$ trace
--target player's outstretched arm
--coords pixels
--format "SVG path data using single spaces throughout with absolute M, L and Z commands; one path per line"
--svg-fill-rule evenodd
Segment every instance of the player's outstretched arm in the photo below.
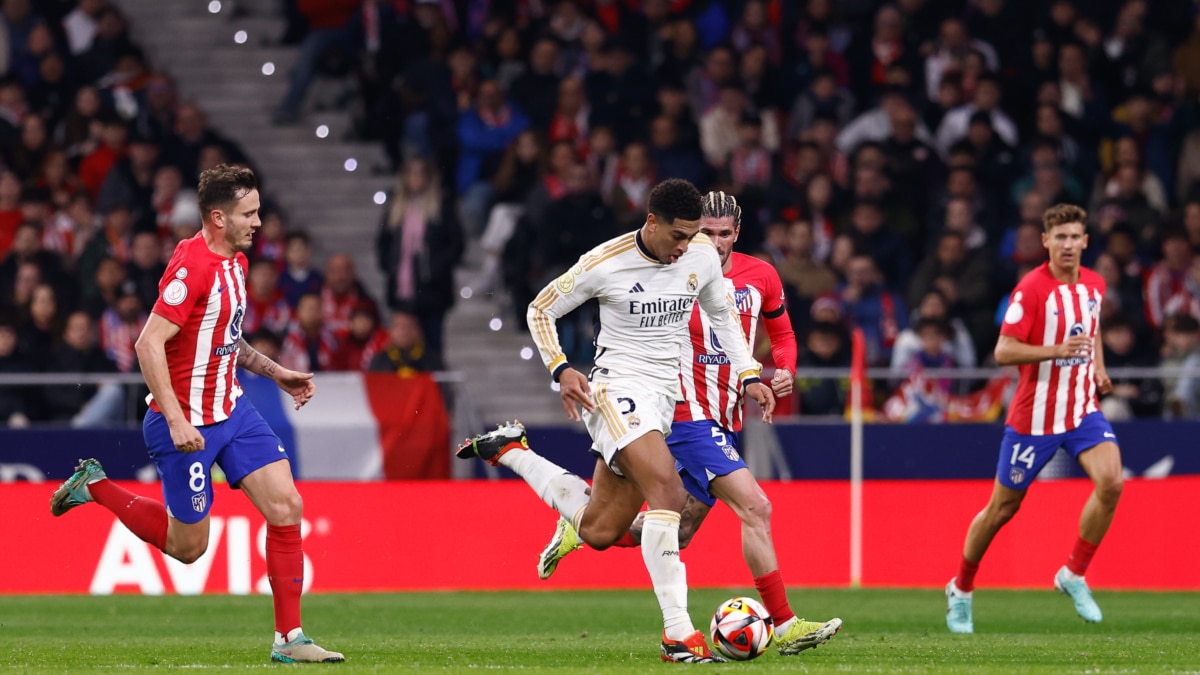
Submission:
M 997 365 L 1006 366 L 1029 364 L 1053 359 L 1086 357 L 1092 355 L 1094 346 L 1090 337 L 1086 335 L 1070 336 L 1064 343 L 1053 345 L 1032 345 L 1007 335 L 1000 335 L 993 354 Z
M 135 345 L 135 350 L 143 377 L 169 428 L 173 444 L 182 452 L 196 452 L 204 449 L 204 438 L 184 414 L 171 384 L 165 349 L 165 344 L 180 332 L 182 327 L 152 311 Z
M 292 396 L 294 405 L 297 410 L 309 401 L 316 392 L 316 384 L 312 381 L 313 373 L 303 373 L 282 367 L 253 348 L 243 339 L 239 340 L 238 357 L 237 362 L 238 366 L 258 375 L 271 378 L 282 390 Z

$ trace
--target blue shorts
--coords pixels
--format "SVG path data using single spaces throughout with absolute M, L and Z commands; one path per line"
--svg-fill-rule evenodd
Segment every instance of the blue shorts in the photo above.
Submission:
M 726 475 L 740 468 L 747 468 L 738 450 L 740 446 L 740 432 L 729 432 L 713 421 L 674 422 L 667 443 L 676 461 L 676 466 L 685 487 L 695 498 L 711 507 L 716 500 L 709 491 L 711 479 Z
M 207 516 L 212 504 L 211 466 L 215 461 L 225 474 L 229 484 L 235 486 L 250 473 L 266 465 L 288 458 L 280 441 L 247 398 L 241 397 L 228 420 L 209 425 L 197 427 L 205 440 L 205 448 L 199 452 L 183 453 L 175 448 L 164 416 L 152 410 L 146 414 L 143 425 L 144 438 L 161 480 L 164 499 L 169 515 L 185 523 L 194 524 Z
M 997 478 L 1002 485 L 1015 490 L 1025 490 L 1060 447 L 1065 447 L 1075 460 L 1083 452 L 1105 442 L 1117 442 L 1116 434 L 1101 412 L 1095 412 L 1085 416 L 1078 427 L 1066 433 L 1036 436 L 1020 434 L 1007 425 L 1001 442 L 999 459 L 997 467 Z

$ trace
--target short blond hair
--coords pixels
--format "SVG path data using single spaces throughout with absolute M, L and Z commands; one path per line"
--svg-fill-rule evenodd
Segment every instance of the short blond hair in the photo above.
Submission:
M 1072 223 L 1080 223 L 1086 226 L 1087 212 L 1082 208 L 1078 206 L 1070 204 L 1061 203 L 1047 209 L 1044 213 L 1043 218 L 1044 232 L 1050 232 L 1054 227 Z

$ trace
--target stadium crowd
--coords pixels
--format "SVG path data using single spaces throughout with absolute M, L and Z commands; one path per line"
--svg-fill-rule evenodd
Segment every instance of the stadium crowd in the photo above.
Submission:
M 1191 0 L 763 0 L 282 0 L 289 25 L 282 41 L 298 45 L 301 54 L 274 119 L 284 125 L 301 119 L 310 82 L 322 72 L 353 81 L 356 132 L 385 145 L 398 179 L 379 222 L 379 265 L 389 278 L 383 298 L 370 298 L 347 255 L 333 254 L 321 270 L 313 268 L 313 243 L 272 202 L 268 175 L 263 224 L 252 251 L 245 331 L 259 350 L 298 370 L 440 368 L 443 318 L 458 297 L 496 298 L 521 325 L 531 294 L 594 245 L 640 225 L 649 188 L 671 176 L 735 194 L 745 208 L 738 248 L 774 263 L 785 283 L 803 366 L 848 366 L 850 326 L 864 330 L 871 363 L 905 374 L 916 368 L 988 365 L 1009 291 L 1021 275 L 1044 261 L 1040 217 L 1046 206 L 1071 201 L 1091 212 L 1086 261 L 1109 282 L 1102 315 L 1107 366 L 1200 365 L 1200 3 Z M 134 344 L 173 246 L 200 226 L 194 191 L 198 171 L 221 162 L 251 163 L 239 147 L 208 126 L 201 107 L 177 97 L 169 74 L 156 70 L 128 36 L 126 17 L 106 0 L 3 0 L 0 48 L 0 363 L 4 372 L 135 370 Z M 1200 386 L 1191 378 L 1117 381 L 1108 416 L 1200 416 Z M 95 387 L 0 391 L 0 421 L 87 419 Z M 806 414 L 841 413 L 845 383 L 800 380 L 797 409 Z M 585 310 L 559 327 L 571 361 L 589 361 L 592 319 Z M 468 288 L 456 288 L 453 274 L 470 239 L 484 252 Z M 394 315 L 386 329 L 380 317 L 383 305 Z

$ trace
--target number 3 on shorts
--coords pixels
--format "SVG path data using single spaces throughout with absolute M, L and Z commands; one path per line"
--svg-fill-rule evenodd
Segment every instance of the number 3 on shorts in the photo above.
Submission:
M 200 492 L 204 490 L 206 481 L 203 464 L 197 461 L 189 466 L 189 487 L 194 492 Z

